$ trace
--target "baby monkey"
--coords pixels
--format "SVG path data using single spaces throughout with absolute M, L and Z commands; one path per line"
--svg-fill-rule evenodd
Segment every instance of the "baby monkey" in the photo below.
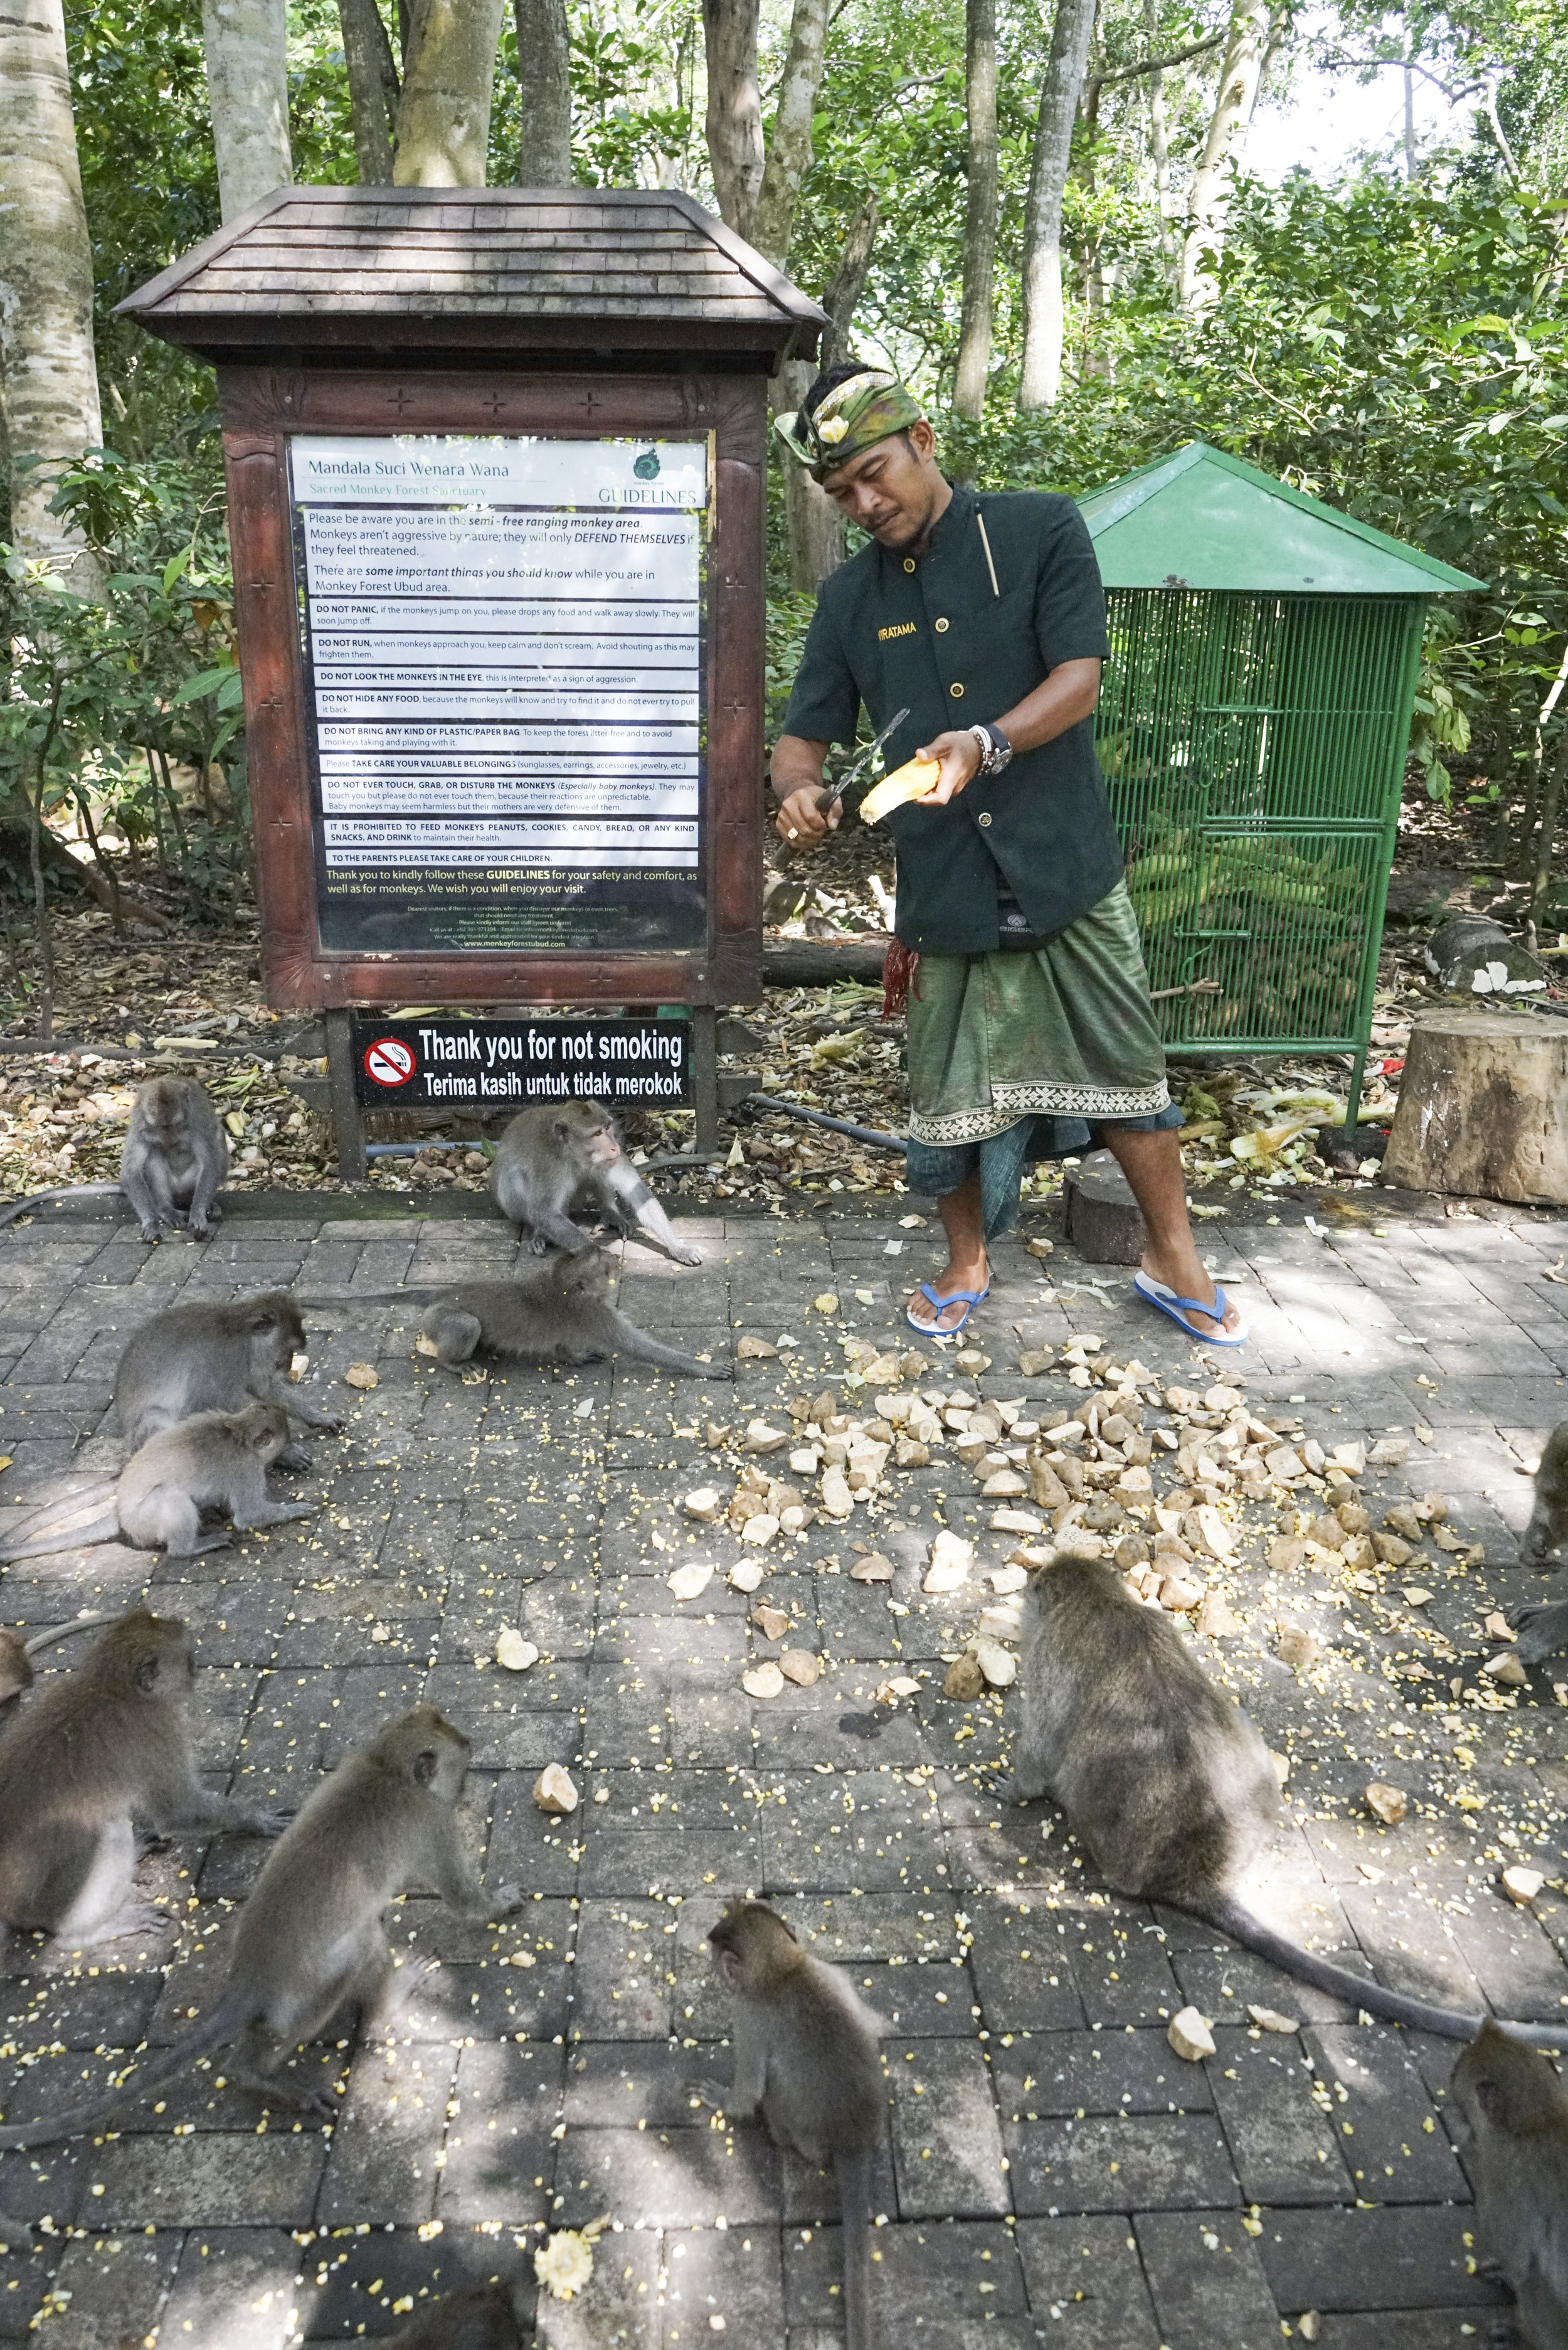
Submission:
M 802 1951 L 789 1924 L 764 1903 L 741 1900 L 725 1912 L 708 1935 L 720 1975 L 733 1995 L 734 2078 L 730 2098 L 736 2114 L 760 2109 L 773 2140 L 816 2168 L 833 2160 L 839 2186 L 843 2230 L 847 2350 L 871 2350 L 874 2337 L 870 2303 L 872 2163 L 885 2123 L 887 2100 L 877 2044 L 887 2025 L 861 2002 L 841 1972 Z
M 189 1557 L 228 1545 L 226 1534 L 201 1534 L 202 1509 L 222 1510 L 239 1533 L 310 1517 L 315 1505 L 278 1503 L 268 1497 L 265 1471 L 288 1448 L 287 1413 L 280 1403 L 255 1403 L 234 1414 L 211 1411 L 193 1416 L 151 1437 L 128 1461 L 116 1482 L 77 1492 L 65 1504 L 50 1503 L 15 1531 L 0 1555 L 7 1562 L 87 1544 L 122 1540 L 135 1549 L 162 1549 L 171 1556 Z
M 206 1238 L 221 1211 L 214 1204 L 216 1191 L 231 1168 L 227 1136 L 208 1095 L 196 1079 L 162 1075 L 143 1083 L 136 1092 L 121 1160 L 120 1188 L 139 1217 L 142 1241 L 156 1243 L 162 1224 L 186 1229 L 196 1238 Z
M 580 1251 L 591 1237 L 572 1220 L 573 1209 L 586 1211 L 623 1237 L 636 1240 L 683 1265 L 701 1264 L 701 1253 L 679 1241 L 664 1210 L 623 1152 L 618 1129 L 608 1111 L 597 1102 L 575 1099 L 534 1106 L 511 1122 L 502 1136 L 491 1170 L 490 1189 L 504 1216 L 518 1225 L 536 1254 L 551 1246 Z
M 524 1264 L 512 1281 L 466 1284 L 443 1294 L 422 1318 L 420 1348 L 450 1368 L 469 1360 L 481 1346 L 495 1354 L 580 1366 L 618 1354 L 681 1376 L 708 1378 L 727 1376 L 727 1367 L 703 1364 L 643 1333 L 609 1302 L 609 1269 L 600 1251 L 586 1249 L 575 1253 L 553 1253 L 542 1264 Z
M 1489 2019 L 1459 2059 L 1448 2091 L 1469 2133 L 1465 2157 L 1475 2193 L 1478 2228 L 1483 2251 L 1490 2256 L 1516 2297 L 1518 2321 L 1531 2350 L 1568 2350 L 1568 2092 L 1547 2059 Z

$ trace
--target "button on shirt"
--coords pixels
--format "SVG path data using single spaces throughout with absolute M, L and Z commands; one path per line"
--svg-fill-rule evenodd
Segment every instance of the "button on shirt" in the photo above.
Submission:
M 808 740 L 852 743 L 862 705 L 875 732 L 904 703 L 911 712 L 885 746 L 889 772 L 940 733 L 1003 715 L 1065 660 L 1107 655 L 1103 590 L 1089 534 L 1073 500 L 1043 493 L 977 494 L 960 487 L 936 525 L 925 555 L 896 556 L 872 541 L 823 585 L 782 730 Z M 1039 749 L 1018 753 L 999 776 L 976 778 L 945 807 L 907 804 L 883 820 L 898 850 L 897 936 L 908 947 L 931 953 L 987 953 L 999 946 L 998 885 L 1021 906 L 1031 933 L 1049 938 L 1096 904 L 1118 880 L 1124 866 L 1095 751 L 1092 716 Z M 995 572 L 994 588 L 978 519 L 982 516 Z

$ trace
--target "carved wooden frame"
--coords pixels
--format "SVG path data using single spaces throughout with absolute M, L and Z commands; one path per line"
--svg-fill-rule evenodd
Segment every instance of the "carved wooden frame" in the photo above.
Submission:
M 685 1003 L 700 1006 L 760 1000 L 766 387 L 762 374 L 680 374 L 433 369 L 220 367 L 219 376 L 266 989 L 277 1008 L 320 1010 L 422 1001 L 452 1004 Z M 384 434 L 400 430 L 423 432 L 544 432 L 562 437 L 714 435 L 713 525 L 709 561 L 707 806 L 703 852 L 709 934 L 696 951 L 328 951 L 319 939 L 306 716 L 291 536 L 286 437 L 294 432 Z

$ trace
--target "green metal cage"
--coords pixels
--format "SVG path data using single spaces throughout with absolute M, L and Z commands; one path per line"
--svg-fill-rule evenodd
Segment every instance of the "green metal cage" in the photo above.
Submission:
M 1208 1055 L 1311 1049 L 1353 1055 L 1350 1117 L 1355 1114 L 1369 1035 L 1382 924 L 1428 598 L 1481 584 L 1199 442 L 1080 501 L 1106 584 L 1110 642 L 1096 734 L 1168 1053 Z

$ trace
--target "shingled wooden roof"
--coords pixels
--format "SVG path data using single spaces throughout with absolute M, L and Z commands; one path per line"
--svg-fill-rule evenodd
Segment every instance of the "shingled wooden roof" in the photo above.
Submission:
M 128 297 L 118 308 L 160 337 L 221 361 L 285 348 L 324 356 L 381 349 L 521 356 L 533 349 L 751 351 L 772 358 L 789 348 L 807 349 L 825 321 L 823 313 L 763 258 L 687 196 L 676 191 L 288 187 L 277 190 Z

